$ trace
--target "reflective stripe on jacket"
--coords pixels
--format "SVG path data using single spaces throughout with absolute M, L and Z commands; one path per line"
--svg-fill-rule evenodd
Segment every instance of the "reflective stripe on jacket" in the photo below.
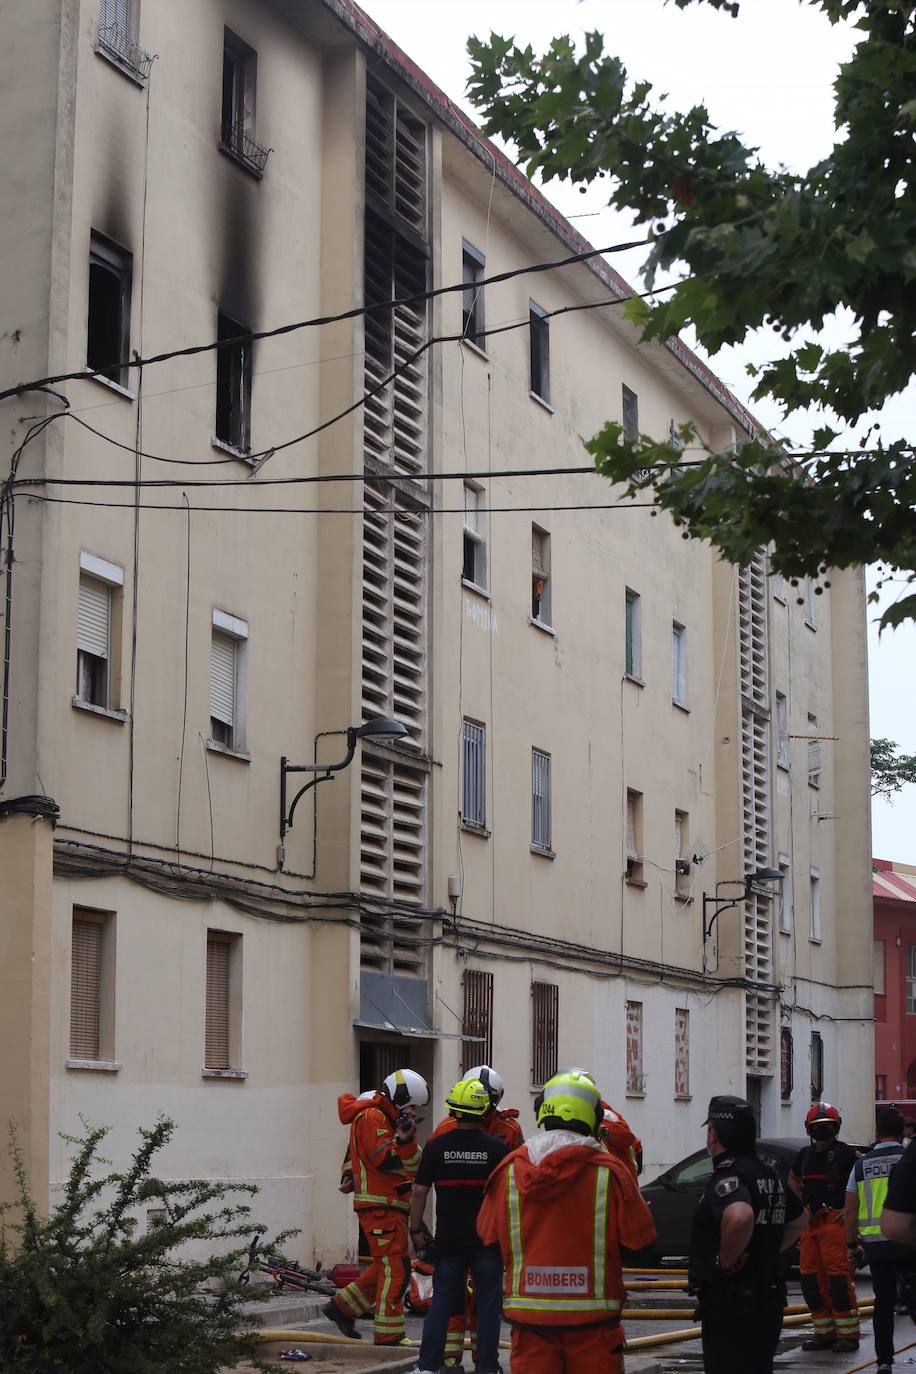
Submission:
M 886 1200 L 891 1172 L 903 1154 L 903 1146 L 893 1145 L 873 1149 L 855 1164 L 854 1175 L 858 1199 L 858 1232 L 864 1242 L 881 1240 L 881 1216 Z
M 478 1222 L 478 1231 L 485 1243 L 499 1242 L 505 1265 L 503 1313 L 511 1323 L 532 1327 L 570 1327 L 618 1324 L 625 1295 L 619 1250 L 620 1243 L 637 1250 L 655 1240 L 654 1224 L 628 1167 L 592 1142 L 572 1138 L 570 1133 L 556 1132 L 570 1138 L 570 1143 L 540 1156 L 534 1140 L 507 1158 L 491 1176 Z
M 384 1207 L 405 1213 L 409 1212 L 412 1183 L 421 1159 L 421 1149 L 415 1140 L 405 1144 L 398 1141 L 394 1131 L 397 1113 L 392 1104 L 378 1094 L 374 1099 L 358 1100 L 351 1094 L 343 1094 L 338 1100 L 338 1111 L 342 1123 L 350 1125 L 349 1157 L 353 1175 L 353 1204 L 356 1211 L 374 1207 Z

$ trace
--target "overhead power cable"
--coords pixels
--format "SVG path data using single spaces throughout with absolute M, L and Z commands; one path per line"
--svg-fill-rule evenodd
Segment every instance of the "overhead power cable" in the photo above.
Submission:
M 553 512 L 602 511 L 644 509 L 654 509 L 657 503 L 629 501 L 614 503 L 543 504 L 522 506 L 486 507 L 485 514 Z M 366 513 L 365 507 L 298 508 L 294 507 L 266 507 L 211 505 L 190 505 L 190 512 L 261 514 L 330 515 L 362 515 Z M 162 511 L 188 511 L 185 503 L 121 502 L 47 496 L 30 491 L 23 493 L 24 498 L 48 504 L 64 504 L 112 509 Z M 429 507 L 418 503 L 408 507 L 402 506 L 371 510 L 373 517 L 389 515 L 401 518 L 443 514 L 465 515 L 465 507 Z
M 267 459 L 277 453 L 304 442 L 345 419 L 383 391 L 404 372 L 408 370 L 432 347 L 441 344 L 463 341 L 467 335 L 463 332 L 455 334 L 433 336 L 407 357 L 392 371 L 342 411 L 309 430 L 291 438 L 235 458 L 214 460 L 178 459 L 140 449 L 139 457 L 168 464 L 193 466 L 223 465 L 227 462 L 245 462 L 253 464 Z M 138 456 L 136 446 L 114 439 L 69 410 L 51 418 L 59 418 L 66 414 L 78 424 L 114 447 L 130 453 L 132 457 Z M 625 298 L 612 298 L 607 300 L 567 305 L 544 313 L 543 319 L 580 311 L 605 308 L 621 304 Z M 487 337 L 530 327 L 526 319 L 495 327 L 485 332 Z M 640 297 L 655 295 L 664 290 L 673 289 L 679 282 L 656 290 L 638 293 Z M 237 481 L 241 484 L 247 484 L 255 473 L 249 473 Z
M 103 369 L 87 369 L 44 377 L 0 391 L 0 401 L 27 391 L 72 380 L 83 380 L 88 376 L 104 375 L 114 369 L 140 369 L 181 357 L 188 357 L 252 342 L 281 336 L 309 328 L 321 327 L 374 313 L 422 303 L 444 295 L 465 291 L 465 282 L 460 282 L 381 302 L 374 302 L 333 314 L 284 324 L 268 330 L 248 331 L 234 337 L 167 351 L 144 358 L 114 360 Z M 655 242 L 658 236 L 648 237 L 589 250 L 560 259 L 531 264 L 492 275 L 478 283 L 479 287 L 499 284 L 520 276 L 546 272 L 573 265 L 608 254 L 628 251 Z M 621 300 L 635 293 L 628 292 Z

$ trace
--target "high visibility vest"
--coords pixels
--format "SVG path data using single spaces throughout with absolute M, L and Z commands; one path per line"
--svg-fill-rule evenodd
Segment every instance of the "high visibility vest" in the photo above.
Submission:
M 605 1167 L 585 1169 L 572 1187 L 568 1201 L 550 1225 L 540 1224 L 537 1205 L 519 1193 L 515 1180 L 515 1164 L 506 1168 L 506 1196 L 508 1243 L 503 1311 L 508 1320 L 524 1325 L 582 1325 L 619 1320 L 624 1294 L 620 1277 L 618 1247 L 609 1256 L 608 1233 L 609 1186 L 613 1186 L 611 1171 Z
M 394 1131 L 393 1109 L 379 1102 L 369 1101 L 356 1107 L 345 1102 L 344 1117 L 349 1116 L 351 1125 L 349 1148 L 349 1157 L 354 1183 L 353 1200 L 355 1211 L 382 1207 L 407 1214 L 409 1210 L 413 1179 L 421 1160 L 421 1149 L 415 1140 L 406 1144 L 397 1140 Z
M 881 1240 L 881 1216 L 887 1197 L 890 1173 L 903 1154 L 903 1146 L 898 1148 L 875 1149 L 857 1162 L 854 1173 L 858 1200 L 858 1232 L 864 1242 Z

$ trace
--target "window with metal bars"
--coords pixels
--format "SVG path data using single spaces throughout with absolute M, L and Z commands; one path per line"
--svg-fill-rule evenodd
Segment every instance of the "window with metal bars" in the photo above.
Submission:
M 93 231 L 90 240 L 87 323 L 87 368 L 125 388 L 128 383 L 128 368 L 126 364 L 130 349 L 130 313 L 132 286 L 132 254 L 114 242 Z
M 241 1015 L 240 998 L 241 978 L 240 974 L 241 936 L 214 930 L 207 930 L 206 946 L 205 1025 L 204 1068 L 214 1070 L 239 1069 L 241 1057 L 239 1038 Z
M 622 388 L 622 412 L 623 438 L 630 443 L 637 443 L 639 436 L 639 426 L 638 397 L 636 393 L 623 383 Z
M 531 778 L 531 844 L 534 849 L 548 853 L 552 853 L 552 813 L 551 756 L 536 749 L 532 749 Z
M 484 725 L 465 719 L 462 732 L 463 758 L 462 820 L 465 825 L 484 830 L 486 823 L 486 734 Z
M 641 610 L 641 596 L 627 587 L 625 594 L 625 671 L 627 676 L 638 681 L 642 680 Z
M 112 1059 L 114 1051 L 113 1038 L 114 971 L 113 948 L 114 917 L 112 913 L 103 913 L 75 907 L 72 914 L 71 954 L 69 1060 L 92 1062 Z
M 487 547 L 485 535 L 484 491 L 473 483 L 464 483 L 463 555 L 462 576 L 464 581 L 484 591 L 487 587 Z
M 242 337 L 249 333 L 249 326 L 219 311 L 217 319 L 217 336 L 221 345 L 216 352 L 216 408 L 215 433 L 218 440 L 240 453 L 247 453 L 250 448 L 252 380 L 252 344 L 250 338 Z
M 685 626 L 677 622 L 673 622 L 672 631 L 672 699 L 679 706 L 687 706 L 687 632 Z
M 475 1038 L 462 1041 L 461 1071 L 463 1075 L 472 1067 L 490 1063 L 492 1059 L 493 1013 L 493 995 L 494 977 L 492 973 L 482 970 L 465 969 L 463 976 L 463 1004 L 462 1035 Z
M 529 300 L 530 384 L 531 393 L 546 403 L 550 404 L 550 366 L 549 321 L 546 310 Z
M 626 796 L 626 881 L 638 885 L 643 885 L 644 879 L 643 850 L 643 797 L 641 793 L 628 789 Z
M 531 986 L 532 1016 L 532 1086 L 540 1087 L 557 1072 L 558 1060 L 558 1026 L 559 992 L 558 985 L 544 982 L 533 982 Z
M 462 245 L 462 279 L 464 288 L 462 296 L 462 336 L 483 350 L 486 342 L 485 333 L 484 289 L 482 285 L 485 275 L 485 256 L 465 240 Z
M 783 1026 L 780 1033 L 780 1090 L 781 1100 L 786 1101 L 791 1100 L 794 1082 L 794 1058 L 793 1035 L 789 1027 Z

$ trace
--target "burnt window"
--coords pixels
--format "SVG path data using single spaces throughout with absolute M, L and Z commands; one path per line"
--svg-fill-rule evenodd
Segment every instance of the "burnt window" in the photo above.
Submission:
M 637 394 L 624 384 L 622 388 L 622 414 L 624 439 L 631 444 L 637 442 L 639 434 L 638 399 Z
M 531 986 L 532 1008 L 532 1086 L 540 1087 L 557 1072 L 558 1058 L 558 985 L 544 982 L 533 982 Z
M 230 30 L 224 29 L 221 135 L 222 147 L 249 168 L 259 174 L 263 172 L 270 151 L 255 139 L 256 88 L 257 84 L 257 52 Z
M 483 349 L 485 344 L 484 288 L 482 284 L 485 276 L 485 259 L 482 253 L 465 241 L 462 247 L 462 279 L 463 283 L 462 328 L 463 337 Z
M 132 254 L 97 233 L 92 233 L 90 244 L 87 344 L 87 367 L 122 387 L 127 385 L 128 370 L 125 364 L 129 354 Z
M 218 316 L 217 335 L 220 345 L 217 351 L 216 426 L 216 438 L 241 453 L 247 453 L 250 447 L 250 420 L 252 377 L 252 345 L 248 326 L 220 312 Z
M 788 1027 L 782 1027 L 780 1034 L 780 1090 L 781 1100 L 786 1101 L 791 1100 L 794 1082 L 794 1054 L 792 1030 Z
M 536 396 L 549 404 L 550 398 L 549 329 L 549 322 L 546 311 L 531 300 L 529 306 L 530 360 L 530 390 Z

